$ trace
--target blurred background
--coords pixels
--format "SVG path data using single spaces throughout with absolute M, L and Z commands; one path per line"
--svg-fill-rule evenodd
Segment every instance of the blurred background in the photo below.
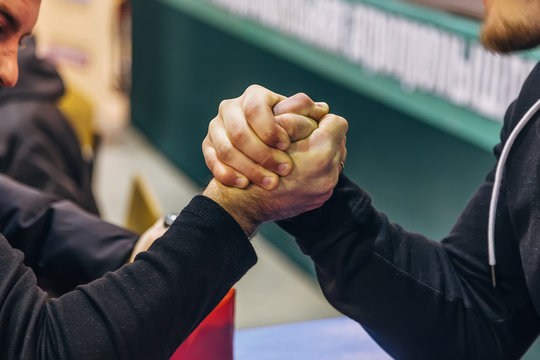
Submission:
M 85 156 L 93 162 L 93 187 L 102 217 L 116 224 L 126 225 L 135 178 L 143 179 L 144 192 L 153 200 L 155 213 L 178 212 L 211 179 L 200 150 L 209 122 L 215 115 L 221 100 L 239 96 L 248 85 L 256 83 L 288 96 L 302 90 L 316 100 L 329 102 L 332 111 L 349 119 L 347 174 L 372 195 L 375 206 L 409 230 L 419 232 L 438 241 L 444 237 L 494 161 L 491 150 L 497 142 L 504 110 L 518 93 L 521 82 L 540 57 L 534 52 L 501 57 L 483 51 L 478 42 L 482 0 L 274 0 L 50 0 L 43 2 L 41 16 L 35 32 L 39 55 L 52 61 L 60 71 L 69 93 L 77 95 L 70 108 L 70 118 L 78 132 Z M 237 286 L 237 328 L 243 328 L 338 316 L 325 301 L 317 285 L 312 264 L 298 249 L 293 239 L 272 224 L 264 226 L 254 240 L 260 262 Z

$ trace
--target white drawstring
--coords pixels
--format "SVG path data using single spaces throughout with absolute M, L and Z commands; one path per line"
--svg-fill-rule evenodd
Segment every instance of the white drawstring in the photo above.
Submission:
M 540 100 L 539 99 L 526 113 L 521 119 L 511 133 L 502 150 L 497 167 L 493 187 L 489 211 L 488 230 L 488 248 L 489 264 L 491 267 L 493 287 L 496 287 L 495 269 L 496 261 L 494 242 L 495 234 L 496 212 L 500 189 L 504 168 L 507 158 L 515 140 L 521 131 L 540 108 Z

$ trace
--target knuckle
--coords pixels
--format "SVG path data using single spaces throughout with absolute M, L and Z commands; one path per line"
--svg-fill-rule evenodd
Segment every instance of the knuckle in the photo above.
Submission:
M 277 136 L 272 130 L 273 129 L 264 129 L 258 134 L 260 139 L 266 144 L 271 144 L 276 141 L 278 137 Z
M 248 86 L 245 91 L 244 94 L 250 92 L 257 91 L 261 90 L 262 87 L 260 85 L 256 84 L 252 84 Z
M 345 131 L 347 131 L 349 126 L 348 121 L 344 118 L 340 116 L 338 116 L 338 122 L 341 127 L 344 128 Z
M 296 124 L 289 116 L 285 116 L 281 121 L 279 125 L 283 128 L 291 140 L 292 142 L 292 139 L 296 139 L 298 131 Z
M 203 146 L 202 149 L 203 156 L 206 164 L 211 171 L 214 159 L 214 158 L 211 153 L 211 152 L 207 147 Z
M 325 119 L 332 122 L 333 123 L 335 123 L 339 121 L 339 116 L 335 114 L 330 113 L 325 116 Z
M 210 137 L 213 131 L 214 131 L 217 126 L 217 117 L 215 117 L 209 122 L 208 127 L 208 133 L 207 138 L 209 134 L 210 135 Z
M 313 105 L 314 103 L 312 99 L 306 94 L 302 92 L 301 92 L 294 95 L 297 101 L 298 101 L 304 105 Z
M 226 109 L 231 105 L 232 100 L 231 99 L 228 99 L 221 101 L 218 108 L 218 112 L 219 114 L 223 114 Z
M 243 144 L 246 138 L 245 129 L 239 126 L 231 126 L 227 134 L 232 143 L 238 145 Z
M 249 179 L 253 182 L 258 184 L 262 184 L 263 180 L 263 179 L 266 175 L 266 173 L 260 167 L 255 164 L 248 164 L 250 165 L 246 165 L 244 169 L 242 169 L 242 173 Z
M 226 163 L 232 159 L 233 157 L 233 147 L 228 143 L 224 143 L 226 144 L 220 144 L 220 145 L 216 147 L 216 152 L 219 159 Z
M 323 128 L 319 127 L 318 132 L 319 137 L 326 140 L 332 137 L 333 136 L 331 132 L 326 128 Z
M 310 134 L 317 129 L 317 123 L 314 121 L 310 119 L 305 119 L 307 120 L 302 122 L 296 127 L 300 128 L 299 133 L 301 132 L 305 136 L 309 135 Z
M 247 102 L 243 104 L 243 109 L 245 117 L 249 120 L 249 119 L 253 119 L 257 117 L 260 112 L 260 107 L 258 103 L 256 102 Z
M 338 115 L 332 114 L 332 120 L 335 124 L 335 126 L 346 131 L 348 130 L 348 121 L 344 118 Z
M 205 153 L 204 160 L 205 158 L 205 162 L 208 168 L 212 173 L 214 172 L 215 162 L 216 161 L 215 158 L 212 157 Z
M 203 151 L 208 147 L 210 146 L 210 141 L 208 133 L 203 140 L 201 144 L 201 146 Z
M 257 161 L 259 164 L 268 169 L 268 168 L 272 168 L 275 163 L 275 161 L 271 153 L 266 153 L 260 157 Z
M 290 135 L 291 127 L 293 123 L 291 119 L 290 118 L 289 114 L 284 114 L 277 117 L 276 118 L 277 124 L 287 131 L 286 132 Z

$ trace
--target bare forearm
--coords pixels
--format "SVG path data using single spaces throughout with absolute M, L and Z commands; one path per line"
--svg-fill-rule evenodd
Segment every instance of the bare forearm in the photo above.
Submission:
M 222 207 L 233 217 L 243 230 L 245 234 L 249 237 L 255 232 L 257 227 L 261 224 L 253 210 L 256 209 L 255 199 L 251 197 L 249 191 L 226 186 L 215 180 L 212 180 L 203 193 L 203 195 L 211 199 L 217 203 Z

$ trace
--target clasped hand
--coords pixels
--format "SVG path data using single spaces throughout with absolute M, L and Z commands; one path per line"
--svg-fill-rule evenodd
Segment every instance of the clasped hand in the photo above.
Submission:
M 249 234 L 261 223 L 288 218 L 321 206 L 331 195 L 341 171 L 341 163 L 345 161 L 347 122 L 344 118 L 330 113 L 328 104 L 315 102 L 303 93 L 288 98 L 256 85 L 252 85 L 240 97 L 221 102 L 217 116 L 210 122 L 208 134 L 203 142 L 203 153 L 207 165 L 215 177 L 204 193 L 224 207 Z

